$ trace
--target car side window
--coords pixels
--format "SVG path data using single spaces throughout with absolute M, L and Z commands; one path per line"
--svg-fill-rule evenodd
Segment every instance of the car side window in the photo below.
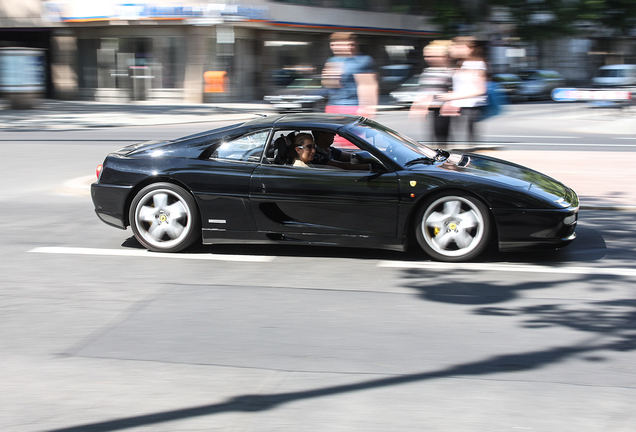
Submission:
M 259 163 L 269 134 L 269 130 L 266 130 L 242 136 L 233 140 L 221 143 L 211 154 L 210 159 L 216 159 L 245 162 Z

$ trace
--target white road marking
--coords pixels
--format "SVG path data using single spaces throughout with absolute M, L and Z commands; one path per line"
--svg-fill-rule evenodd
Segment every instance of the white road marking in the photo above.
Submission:
M 79 195 L 90 196 L 90 189 L 91 185 L 96 179 L 96 175 L 89 175 L 85 176 L 67 180 L 61 186 L 57 188 L 57 192 L 68 195 Z
M 636 147 L 636 143 L 634 144 L 617 144 L 605 143 L 601 144 L 597 143 L 565 143 L 529 142 L 479 142 L 476 144 L 477 148 L 481 146 L 495 145 L 500 146 L 545 146 L 578 147 L 585 147 L 608 148 L 623 148 L 621 147 L 629 148 Z M 460 145 L 461 143 L 456 144 Z
M 408 269 L 439 270 L 450 271 L 463 270 L 513 272 L 554 274 L 600 275 L 610 275 L 617 276 L 636 277 L 636 269 L 632 268 L 624 268 L 616 267 L 608 268 L 561 266 L 550 266 L 526 264 L 496 263 L 459 263 L 425 262 L 385 261 L 381 261 L 378 265 L 378 267 Z
M 141 257 L 150 258 L 170 258 L 175 259 L 198 260 L 230 261 L 241 262 L 271 262 L 275 257 L 267 256 L 243 255 L 211 254 L 204 253 L 200 254 L 174 253 L 159 253 L 138 249 L 104 249 L 90 248 L 68 247 L 38 247 L 27 251 L 31 253 L 60 254 L 87 255 L 110 256 Z
M 562 266 L 550 266 L 526 264 L 496 263 L 455 263 L 433 262 L 380 261 L 376 266 L 386 268 L 411 269 L 454 271 L 461 270 L 530 273 L 559 274 L 595 275 L 606 275 L 636 277 L 636 269 L 615 267 L 609 268 Z M 138 249 L 107 249 L 68 247 L 38 247 L 27 251 L 31 253 L 84 255 L 93 256 L 113 256 L 180 259 L 191 260 L 201 260 L 245 262 L 271 262 L 276 258 L 272 256 L 243 255 L 209 254 L 159 253 Z
M 509 135 L 484 135 L 485 137 L 498 138 L 520 138 L 553 139 L 580 139 L 580 137 L 566 136 L 531 136 Z

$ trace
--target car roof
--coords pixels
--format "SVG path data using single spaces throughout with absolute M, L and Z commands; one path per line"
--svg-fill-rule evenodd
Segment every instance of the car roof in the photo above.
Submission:
M 617 64 L 613 65 L 608 65 L 602 66 L 598 69 L 636 69 L 636 64 Z
M 343 126 L 350 125 L 359 122 L 363 117 L 354 115 L 336 114 L 310 113 L 294 113 L 293 114 L 266 116 L 246 122 L 244 126 L 260 126 L 269 127 L 273 126 L 282 127 L 288 127 L 292 126 L 304 129 L 318 128 L 323 127 L 337 129 Z
M 540 73 L 559 73 L 559 74 L 561 73 L 555 70 L 541 69 L 525 69 L 523 70 L 522 70 L 518 73 L 535 73 L 533 72 Z

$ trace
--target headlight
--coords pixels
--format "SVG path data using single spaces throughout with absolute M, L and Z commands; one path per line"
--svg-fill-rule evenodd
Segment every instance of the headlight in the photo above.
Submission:
M 577 214 L 573 214 L 566 217 L 565 217 L 563 221 L 564 225 L 572 225 L 576 223 L 577 219 Z

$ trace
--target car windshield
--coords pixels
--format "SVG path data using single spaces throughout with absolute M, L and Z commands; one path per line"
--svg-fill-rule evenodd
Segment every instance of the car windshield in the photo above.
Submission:
M 393 160 L 403 166 L 406 166 L 410 162 L 424 159 L 435 160 L 438 152 L 372 120 L 366 119 L 365 120 L 351 127 L 349 131 L 376 148 Z
M 518 75 L 522 80 L 527 81 L 537 80 L 541 78 L 540 74 L 538 72 L 530 71 L 523 71 L 518 74 Z
M 512 75 L 499 74 L 501 75 L 497 75 L 493 76 L 492 81 L 497 82 L 508 82 L 517 81 L 518 79 L 516 76 Z
M 298 78 L 293 81 L 288 87 L 289 88 L 321 88 L 322 86 L 321 82 L 319 79 L 313 78 Z
M 597 76 L 600 77 L 626 77 L 627 75 L 626 70 L 620 69 L 600 69 L 598 72 Z

